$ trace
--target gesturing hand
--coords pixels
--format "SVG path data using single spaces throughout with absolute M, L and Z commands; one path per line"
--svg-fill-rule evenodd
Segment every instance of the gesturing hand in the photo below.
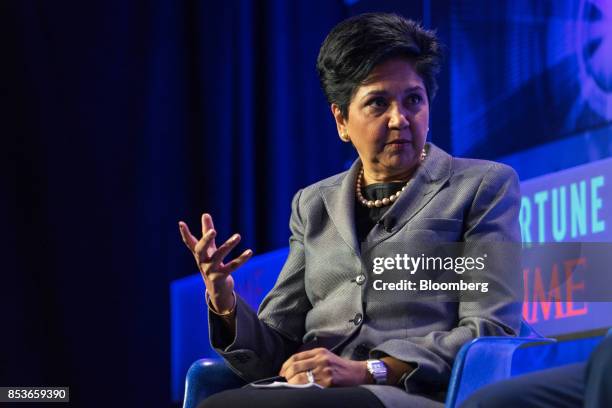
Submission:
M 235 234 L 218 248 L 215 242 L 216 233 L 212 218 L 209 214 L 203 214 L 201 219 L 202 229 L 202 237 L 199 241 L 192 235 L 186 223 L 179 221 L 179 227 L 180 233 L 184 243 L 192 252 L 202 276 L 212 304 L 217 312 L 224 313 L 231 311 L 233 304 L 233 296 L 234 282 L 231 273 L 247 261 L 254 253 L 249 249 L 245 250 L 240 256 L 227 263 L 222 262 L 228 253 L 240 242 L 240 235 Z
M 324 348 L 317 348 L 297 353 L 293 355 L 283 364 L 279 374 L 287 379 L 290 384 L 303 384 L 308 383 L 307 371 L 311 370 L 315 382 L 323 387 L 340 386 L 349 386 L 369 383 L 365 361 L 356 361 L 345 359 Z

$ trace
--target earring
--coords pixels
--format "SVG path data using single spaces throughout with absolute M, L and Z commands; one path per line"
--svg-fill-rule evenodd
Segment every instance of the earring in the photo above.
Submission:
M 350 140 L 349 136 L 348 131 L 346 131 L 346 129 L 342 135 L 342 140 L 346 142 L 350 141 Z

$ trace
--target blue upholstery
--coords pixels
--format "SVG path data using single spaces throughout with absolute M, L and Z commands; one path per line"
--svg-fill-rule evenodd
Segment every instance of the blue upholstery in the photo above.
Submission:
M 484 386 L 518 375 L 553 367 L 586 361 L 592 352 L 605 337 L 597 330 L 598 334 L 592 333 L 586 336 L 577 336 L 563 340 L 546 339 L 541 337 L 527 324 L 523 322 L 519 337 L 513 338 L 485 337 L 476 339 L 464 345 L 458 354 L 452 372 L 446 403 L 446 408 L 453 408 L 459 406 L 471 393 Z M 612 335 L 612 328 L 607 332 L 608 336 Z
M 538 342 L 551 342 L 555 340 L 542 338 L 528 324 L 522 323 L 520 337 L 485 337 L 476 339 L 464 345 L 458 354 L 453 368 L 446 405 L 450 407 L 455 407 L 475 390 L 487 384 L 507 378 L 511 375 L 512 358 L 516 349 L 523 344 Z M 244 385 L 244 381 L 237 376 L 221 359 L 202 359 L 194 362 L 187 374 L 184 408 L 195 408 L 200 401 L 211 395 L 224 390 L 238 387 Z
M 220 359 L 200 359 L 191 365 L 187 374 L 185 387 L 184 408 L 196 408 L 199 402 L 211 395 L 227 389 L 238 388 L 246 383 L 238 376 Z
M 519 337 L 483 337 L 477 338 L 465 344 L 457 354 L 453 367 L 446 400 L 446 408 L 455 408 L 472 393 L 483 386 L 511 377 L 513 359 L 515 352 L 520 346 L 531 343 L 542 342 L 549 343 L 555 340 L 542 337 L 526 323 L 522 321 Z

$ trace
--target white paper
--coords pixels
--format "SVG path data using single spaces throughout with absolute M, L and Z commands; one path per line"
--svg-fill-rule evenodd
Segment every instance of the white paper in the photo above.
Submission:
M 253 387 L 262 388 L 294 388 L 301 389 L 313 387 L 323 388 L 322 386 L 316 383 L 296 384 L 292 384 L 285 382 L 274 381 L 274 382 L 266 384 L 249 384 Z

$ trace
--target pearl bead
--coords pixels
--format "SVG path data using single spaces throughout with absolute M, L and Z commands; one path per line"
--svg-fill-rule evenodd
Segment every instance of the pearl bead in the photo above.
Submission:
M 361 190 L 362 184 L 362 178 L 364 175 L 364 168 L 362 167 L 357 177 L 356 184 L 355 182 L 357 200 L 363 205 L 369 208 L 386 206 L 396 201 L 399 197 L 401 193 L 407 189 L 409 181 L 398 191 L 394 194 L 389 197 L 387 197 L 380 199 L 374 201 L 365 199 L 363 195 Z M 423 161 L 426 157 L 426 152 L 424 148 L 421 153 L 420 160 Z

